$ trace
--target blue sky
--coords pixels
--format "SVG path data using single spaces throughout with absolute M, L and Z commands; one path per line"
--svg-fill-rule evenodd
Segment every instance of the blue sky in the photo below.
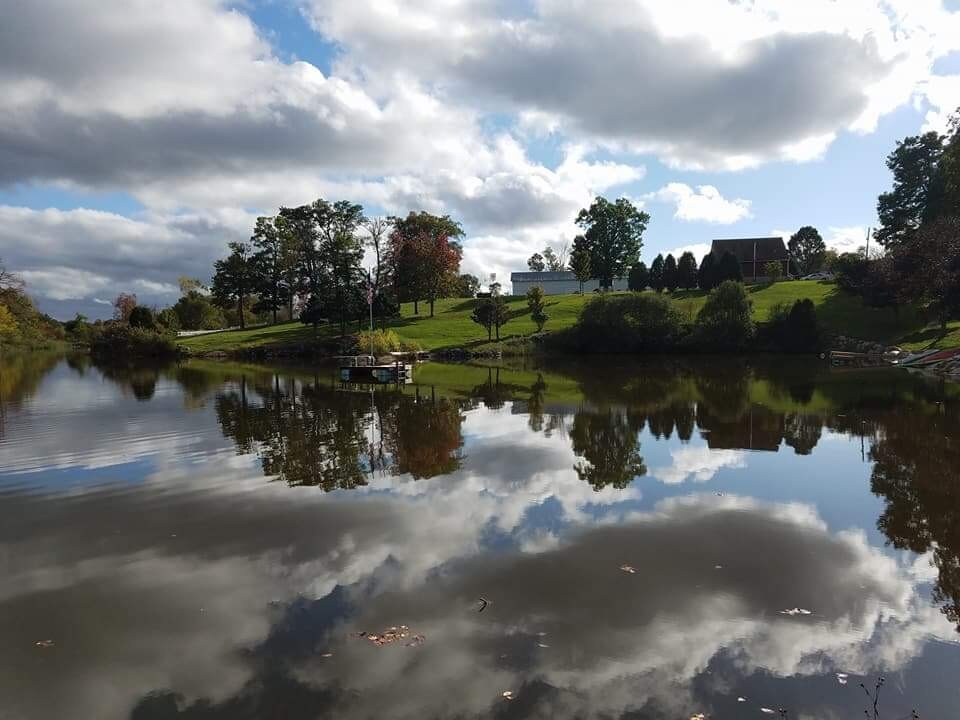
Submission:
M 467 230 L 463 269 L 483 277 L 522 269 L 532 251 L 571 242 L 576 211 L 597 195 L 629 197 L 651 214 L 642 256 L 689 248 L 701 255 L 713 237 L 786 234 L 811 223 L 838 249 L 854 249 L 876 221 L 875 199 L 891 182 L 884 160 L 899 138 L 930 129 L 945 130 L 948 116 L 960 103 L 960 7 L 935 0 L 881 0 L 731 3 L 724 0 L 631 1 L 533 0 L 520 4 L 494 0 L 291 0 L 119 3 L 105 17 L 92 0 L 41 0 L 10 6 L 0 48 L 0 85 L 7 99 L 0 115 L 0 259 L 23 275 L 38 306 L 59 317 L 109 315 L 108 300 L 123 290 L 159 306 L 176 300 L 178 275 L 206 278 L 229 241 L 248 237 L 256 216 L 320 197 L 360 201 L 370 214 L 396 214 L 417 209 L 451 213 Z

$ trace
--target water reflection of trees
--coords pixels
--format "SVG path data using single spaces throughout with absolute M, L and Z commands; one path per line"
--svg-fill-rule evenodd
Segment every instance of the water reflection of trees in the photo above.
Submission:
M 885 412 L 880 424 L 883 430 L 868 454 L 874 464 L 871 479 L 872 490 L 886 501 L 886 507 L 877 524 L 895 547 L 921 553 L 931 550 L 938 575 L 933 594 L 936 601 L 942 604 L 944 614 L 960 628 L 960 403 L 943 400 L 930 412 Z
M 365 486 L 374 473 L 408 474 L 417 480 L 455 471 L 460 464 L 462 414 L 456 402 L 418 395 L 409 397 L 396 390 L 380 389 L 374 392 L 345 391 L 316 379 L 312 382 L 282 381 L 278 375 L 249 382 L 245 374 L 217 394 L 213 405 L 223 433 L 234 441 L 239 453 L 258 452 L 264 472 L 292 486 L 315 486 L 327 491 Z
M 589 412 L 583 411 L 576 413 L 570 432 L 574 452 L 583 458 L 575 467 L 578 476 L 598 490 L 610 485 L 616 488 L 624 488 L 638 476 L 646 475 L 646 468 L 639 452 L 640 447 L 639 434 L 644 424 L 644 416 L 633 413 L 608 410 L 599 412 Z

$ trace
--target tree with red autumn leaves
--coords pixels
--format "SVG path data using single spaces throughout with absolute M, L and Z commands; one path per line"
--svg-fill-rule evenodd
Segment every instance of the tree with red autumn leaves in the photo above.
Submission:
M 455 286 L 458 276 L 462 249 L 456 239 L 464 234 L 459 223 L 447 216 L 438 216 L 425 212 L 411 213 L 405 218 L 395 218 L 388 242 L 388 259 L 399 301 L 414 301 L 415 313 L 419 312 L 418 303 L 422 298 L 430 303 L 430 316 L 434 317 L 434 304 L 437 299 L 445 296 Z

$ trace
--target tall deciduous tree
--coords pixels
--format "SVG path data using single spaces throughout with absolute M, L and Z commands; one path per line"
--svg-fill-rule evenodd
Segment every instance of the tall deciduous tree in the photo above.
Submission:
M 249 245 L 241 242 L 233 242 L 228 245 L 232 253 L 226 258 L 218 261 L 214 265 L 215 270 L 211 290 L 214 300 L 224 308 L 234 304 L 237 306 L 238 319 L 241 329 L 245 328 L 245 304 L 248 297 L 253 290 L 256 276 L 253 267 L 253 263 Z
M 664 286 L 669 292 L 673 292 L 679 285 L 678 265 L 676 259 L 672 254 L 668 254 L 665 260 L 663 270 L 663 282 Z
M 479 291 L 480 287 L 480 282 L 478 278 L 471 274 L 461 274 L 457 280 L 456 289 L 456 293 L 457 297 L 466 298 L 474 298 Z
M 471 315 L 471 320 L 486 329 L 488 336 L 488 342 L 492 337 L 492 330 L 494 322 L 494 309 L 492 299 L 487 298 L 483 298 L 478 300 L 476 305 Z
M 340 322 L 341 333 L 345 333 L 347 316 L 362 316 L 360 284 L 362 280 L 361 263 L 363 251 L 357 231 L 365 219 L 361 205 L 345 201 L 329 202 L 319 198 L 311 205 L 318 233 L 320 269 L 328 279 L 324 289 L 328 305 L 337 311 Z
M 823 266 L 827 248 L 823 239 L 817 229 L 812 226 L 804 226 L 791 236 L 788 242 L 788 247 L 791 258 L 798 267 L 801 274 L 808 274 L 820 270 Z
M 531 318 L 537 326 L 538 332 L 542 331 L 545 324 L 549 318 L 545 311 L 544 294 L 543 289 L 537 286 L 529 288 L 526 294 L 528 309 L 530 310 Z
M 939 166 L 944 151 L 943 136 L 932 131 L 918 136 L 910 136 L 897 143 L 897 148 L 887 157 L 887 165 L 894 175 L 893 189 L 879 196 L 877 209 L 881 224 L 874 236 L 879 243 L 889 248 L 909 241 L 924 222 L 931 220 L 940 214 L 945 197 L 946 183 Z
M 896 276 L 900 279 L 905 299 L 917 301 L 927 305 L 941 324 L 941 329 L 945 331 L 948 319 L 960 313 L 960 218 L 944 218 L 925 224 L 909 244 L 901 246 L 892 251 Z
M 629 267 L 638 261 L 642 245 L 642 237 L 650 218 L 648 214 L 639 210 L 626 198 L 619 198 L 613 203 L 602 197 L 597 197 L 589 208 L 581 210 L 576 219 L 577 224 L 583 229 L 590 255 L 593 272 L 600 280 L 601 286 L 609 287 L 615 278 L 626 276 Z
M 123 322 L 128 322 L 133 309 L 137 307 L 138 303 L 136 294 L 130 293 L 119 293 L 113 302 L 114 312 L 114 319 Z
M 418 309 L 417 304 L 421 298 L 429 301 L 433 317 L 435 300 L 444 296 L 455 288 L 462 251 L 456 240 L 464 234 L 460 224 L 448 216 L 438 216 L 425 212 L 416 213 L 412 212 L 406 218 L 394 220 L 394 229 L 389 238 L 391 263 L 398 292 L 402 299 L 415 302 L 415 313 Z
M 279 232 L 274 217 L 257 217 L 255 228 L 250 242 L 255 250 L 252 261 L 252 268 L 255 278 L 255 289 L 259 298 L 256 308 L 257 312 L 271 312 L 275 324 L 277 320 L 278 310 L 288 304 L 292 289 L 287 285 L 288 275 L 286 271 L 288 263 L 295 263 L 292 250 L 283 233 Z
M 560 272 L 565 269 L 566 255 L 566 245 L 563 245 L 558 253 L 550 246 L 545 247 L 542 253 L 542 257 L 545 263 L 545 269 L 552 272 Z
M 651 288 L 658 292 L 662 292 L 665 286 L 665 261 L 662 254 L 658 254 L 651 265 L 649 283 Z
M 284 207 L 280 209 L 277 222 L 279 227 L 296 256 L 297 277 L 299 281 L 293 289 L 297 294 L 318 295 L 321 281 L 321 263 L 319 255 L 319 237 L 315 214 L 311 204 L 290 208 Z
M 587 240 L 584 236 L 580 235 L 575 238 L 574 242 L 573 249 L 570 255 L 570 269 L 574 274 L 580 286 L 580 293 L 583 293 L 584 283 L 590 280 L 593 275 L 591 254 L 589 249 Z
M 546 268 L 544 257 L 539 253 L 535 253 L 527 260 L 528 267 L 531 272 L 544 272 Z
M 692 252 L 686 251 L 681 256 L 678 262 L 678 286 L 684 289 L 693 289 L 697 287 L 698 281 L 698 268 L 696 259 Z

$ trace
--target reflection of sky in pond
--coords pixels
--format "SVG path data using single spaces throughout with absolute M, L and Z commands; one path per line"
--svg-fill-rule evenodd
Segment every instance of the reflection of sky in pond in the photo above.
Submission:
M 888 674 L 883 716 L 900 717 L 917 704 L 923 717 L 946 717 L 957 707 L 954 681 L 960 662 L 954 627 L 929 594 L 940 573 L 928 554 L 893 550 L 877 524 L 886 502 L 869 491 L 873 461 L 861 455 L 860 438 L 816 423 L 816 443 L 791 440 L 805 455 L 775 438 L 807 420 L 758 407 L 746 414 L 702 415 L 710 433 L 691 421 L 694 404 L 677 410 L 682 432 L 658 409 L 606 405 L 590 396 L 542 423 L 530 413 L 527 397 L 506 398 L 494 409 L 439 386 L 413 410 L 411 397 L 349 395 L 252 372 L 161 370 L 136 376 L 136 394 L 125 376 L 57 365 L 24 395 L 8 401 L 0 443 L 0 688 L 12 717 L 46 718 L 583 717 L 763 717 L 760 707 L 789 708 L 791 717 L 856 717 L 865 707 L 857 683 Z M 350 470 L 351 451 L 369 468 L 369 440 L 384 440 L 382 465 L 354 490 L 288 486 L 281 478 Z M 399 642 L 380 647 L 359 636 L 401 624 L 426 638 L 415 648 Z M 618 462 L 636 453 L 647 472 L 619 488 Z M 864 446 L 897 437 L 897 428 L 879 412 L 870 419 L 884 425 Z M 905 402 L 888 410 L 929 424 L 924 407 Z M 395 419 L 413 417 L 430 428 L 436 447 L 414 431 Z M 339 443 L 334 468 L 316 443 Z M 265 477 L 261 467 L 269 461 L 282 475 Z M 403 462 L 420 478 L 392 471 Z

